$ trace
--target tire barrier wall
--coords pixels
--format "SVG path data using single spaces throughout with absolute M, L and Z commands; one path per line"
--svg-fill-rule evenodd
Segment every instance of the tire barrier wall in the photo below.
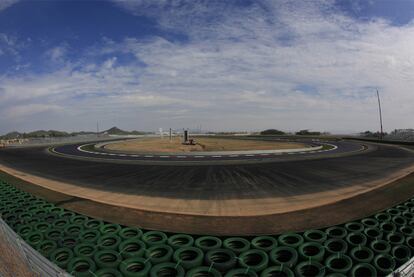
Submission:
M 414 198 L 367 218 L 332 227 L 316 230 L 308 230 L 302 233 L 288 233 L 272 236 L 238 237 L 195 236 L 187 234 L 174 234 L 125 226 L 92 218 L 69 211 L 20 190 L 7 183 L 0 181 L 0 217 L 9 225 L 2 227 L 9 236 L 18 234 L 25 242 L 18 237 L 12 240 L 21 242 L 34 264 L 41 262 L 43 270 L 54 272 L 44 276 L 56 276 L 65 271 L 75 276 L 233 276 L 386 276 L 404 264 L 405 271 L 409 268 L 407 264 L 414 255 Z M 48 260 L 61 268 L 53 266 Z

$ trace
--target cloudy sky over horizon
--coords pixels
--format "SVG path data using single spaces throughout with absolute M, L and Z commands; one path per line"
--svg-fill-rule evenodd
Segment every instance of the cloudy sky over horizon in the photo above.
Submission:
M 359 0 L 347 1 L 343 0 L 281 1 L 274 0 L 186 1 L 179 0 L 49 1 L 0 0 L 0 133 L 40 129 L 77 130 L 93 130 L 98 120 L 102 128 L 117 126 L 124 129 L 151 130 L 202 126 L 206 130 L 258 130 L 273 128 L 289 131 L 307 129 L 336 132 L 354 132 L 379 129 L 375 89 L 378 88 L 382 96 L 385 129 L 389 131 L 396 128 L 414 128 L 414 0 Z

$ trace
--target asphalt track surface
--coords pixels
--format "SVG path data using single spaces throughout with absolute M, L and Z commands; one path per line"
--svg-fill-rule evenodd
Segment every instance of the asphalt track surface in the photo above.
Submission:
M 308 153 L 300 155 L 282 155 L 274 158 L 264 163 L 234 164 L 224 165 L 206 164 L 196 164 L 188 166 L 148 164 L 123 163 L 94 160 L 73 159 L 50 154 L 44 147 L 24 148 L 6 148 L 0 150 L 0 163 L 21 171 L 55 180 L 107 191 L 150 196 L 185 199 L 251 199 L 265 197 L 284 197 L 321 192 L 380 179 L 399 170 L 414 164 L 414 154 L 401 148 L 384 145 L 370 145 L 370 150 L 354 152 L 361 148 L 361 142 L 335 142 L 339 149 L 324 153 Z M 67 150 L 71 154 L 79 145 L 70 145 L 59 148 Z M 88 153 L 81 152 L 77 154 L 89 157 Z M 121 160 L 128 157 L 119 156 L 115 158 Z M 347 152 L 354 154 L 340 156 Z M 243 157 L 248 160 L 254 157 Z

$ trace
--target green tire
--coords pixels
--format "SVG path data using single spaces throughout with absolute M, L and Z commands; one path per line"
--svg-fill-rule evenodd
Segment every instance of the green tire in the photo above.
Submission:
M 194 238 L 192 236 L 185 234 L 176 234 L 169 237 L 167 243 L 175 250 L 182 247 L 189 247 L 193 246 L 194 242 Z
M 364 225 L 362 223 L 356 222 L 350 222 L 345 224 L 345 228 L 349 231 L 347 232 L 362 232 L 364 228 Z
M 325 265 L 329 272 L 347 274 L 351 269 L 353 265 L 352 259 L 348 256 L 344 254 L 336 254 L 329 256 L 325 261 Z
M 165 277 L 169 276 L 180 277 L 184 277 L 185 275 L 185 271 L 182 266 L 178 265 L 174 263 L 162 263 L 156 265 L 151 269 L 150 274 L 151 277 L 159 277 L 163 276 Z
M 85 242 L 87 243 L 82 243 L 78 244 L 74 247 L 73 251 L 76 256 L 80 256 L 93 257 L 94 254 L 97 250 L 96 245 L 91 243 L 89 243 Z
M 44 240 L 39 244 L 37 246 L 37 250 L 44 256 L 48 258 L 49 258 L 51 253 L 58 248 L 56 241 L 50 240 Z
M 119 231 L 119 235 L 122 239 L 126 240 L 129 239 L 136 239 L 141 238 L 143 233 L 141 229 L 133 227 L 125 227 L 127 228 L 123 228 Z
M 357 232 L 352 232 L 351 234 L 350 232 L 346 238 L 346 240 L 351 247 L 362 246 L 363 246 L 367 243 L 367 239 L 365 235 L 363 233 Z
M 62 237 L 64 236 L 62 229 L 52 227 L 45 235 L 45 237 L 51 240 L 57 241 Z
M 81 225 L 75 224 L 69 224 L 63 229 L 66 235 L 71 236 L 79 236 L 79 234 L 83 231 L 83 227 Z
M 204 254 L 202 250 L 198 248 L 194 247 L 183 247 L 176 250 L 173 255 L 173 260 L 179 264 L 185 269 L 190 269 L 194 268 L 199 267 L 202 265 L 204 258 Z
M 357 246 L 359 247 L 352 248 L 350 251 L 350 257 L 358 263 L 370 263 L 372 260 L 374 256 L 374 252 L 369 248 L 364 246 Z
M 295 276 L 293 272 L 289 268 L 280 266 L 273 266 L 263 270 L 263 271 L 260 276 L 261 277 L 269 277 L 280 276 L 289 277 L 293 277 Z
M 96 277 L 123 277 L 123 275 L 117 269 L 109 268 L 104 268 L 95 272 Z
M 109 224 L 104 224 L 101 226 L 100 226 L 99 230 L 103 235 L 108 234 L 118 234 L 121 229 L 121 226 L 118 224 L 113 224 L 107 223 Z
M 62 247 L 66 247 L 72 249 L 76 246 L 78 242 L 78 238 L 75 236 L 64 236 L 57 241 L 59 246 Z
M 275 265 L 281 265 L 291 267 L 295 266 L 298 261 L 298 254 L 297 250 L 291 247 L 285 246 L 281 246 L 273 249 L 269 254 L 270 261 Z
M 55 264 L 61 268 L 64 269 L 66 269 L 69 262 L 74 256 L 74 255 L 71 249 L 67 248 L 59 248 L 51 252 L 50 256 L 50 260 Z
M 222 277 L 222 274 L 218 271 L 216 269 L 204 266 L 200 266 L 189 270 L 185 276 L 188 277 Z
M 98 248 L 104 250 L 114 250 L 118 249 L 121 239 L 119 236 L 112 234 L 108 234 L 100 237 L 97 242 Z
M 395 260 L 394 259 L 391 255 L 385 254 L 380 254 L 376 256 L 375 256 L 372 262 L 378 273 L 380 273 L 382 275 L 386 275 L 390 274 L 394 271 L 396 264 Z
M 119 268 L 122 274 L 127 277 L 144 277 L 148 276 L 152 266 L 150 262 L 141 257 L 132 257 L 121 262 Z
M 251 249 L 240 254 L 239 259 L 239 265 L 242 267 L 248 268 L 257 272 L 259 272 L 267 268 L 269 263 L 269 259 L 268 255 L 264 251 L 256 249 Z
M 376 254 L 386 254 L 390 252 L 391 248 L 391 246 L 387 241 L 383 240 L 375 240 L 371 242 L 370 247 Z
M 348 249 L 348 244 L 344 241 L 345 240 L 332 238 L 333 239 L 327 239 L 329 240 L 325 241 L 324 246 L 327 252 L 331 254 L 346 253 Z
M 225 274 L 225 277 L 258 277 L 257 273 L 254 271 L 249 269 L 243 268 L 236 268 L 229 271 Z
M 156 231 L 149 231 L 145 233 L 144 233 L 142 237 L 142 239 L 146 244 L 148 246 L 152 246 L 156 245 L 165 244 L 166 243 L 168 238 L 166 234 L 162 232 Z
M 243 238 L 235 237 L 231 237 L 226 239 L 223 241 L 223 246 L 224 248 L 232 250 L 233 252 L 237 254 L 237 255 L 250 249 L 250 242 L 247 240 Z
M 318 230 L 309 230 L 304 232 L 303 236 L 306 242 L 314 242 L 322 244 L 326 241 L 327 237 L 327 235 L 325 232 Z
M 379 224 L 378 220 L 371 218 L 365 218 L 361 220 L 361 222 L 365 227 L 372 228 L 376 228 Z
M 299 247 L 298 251 L 301 257 L 306 261 L 311 261 L 309 260 L 321 262 L 322 261 L 325 254 L 325 249 L 321 244 L 313 242 L 308 242 L 303 244 Z
M 284 234 L 283 234 L 278 237 L 278 241 L 280 245 L 296 248 L 303 244 L 304 242 L 304 240 L 302 236 L 296 233 L 286 233 Z
M 360 264 L 356 264 L 351 270 L 350 275 L 352 277 L 374 277 L 378 276 L 377 273 L 376 269 L 371 264 L 365 263 L 358 263 Z
M 228 249 L 214 249 L 209 251 L 208 251 L 205 256 L 205 262 L 207 266 L 211 266 L 221 272 L 225 272 L 233 268 L 236 264 L 237 260 L 236 261 L 236 256 L 234 252 Z
M 88 257 L 76 257 L 72 259 L 71 259 L 68 264 L 68 272 L 72 275 L 76 277 L 86 277 L 91 276 L 91 272 L 92 273 L 96 270 L 96 266 L 94 262 Z
M 173 249 L 169 245 L 159 244 L 161 245 L 156 245 L 152 246 L 145 251 L 145 257 L 150 260 L 152 264 L 157 264 L 171 261 L 173 254 Z
M 81 215 L 76 215 L 71 218 L 70 219 L 70 223 L 75 224 L 83 225 L 89 218 L 87 216 Z
M 407 262 L 411 257 L 412 253 L 411 249 L 407 246 L 403 245 L 397 245 L 392 248 L 391 253 L 394 258 L 398 263 L 400 265 L 401 265 Z
M 390 221 L 391 219 L 391 215 L 387 213 L 379 213 L 374 216 L 377 221 L 380 222 Z
M 397 230 L 397 226 L 393 223 L 389 221 L 385 221 L 387 222 L 382 222 L 379 227 L 383 232 L 388 233 L 395 232 Z
M 207 251 L 211 250 L 218 249 L 222 246 L 222 242 L 219 238 L 211 236 L 204 236 L 197 238 L 195 241 L 195 246 L 203 250 L 203 251 Z
M 31 231 L 33 232 L 29 232 L 25 237 L 26 242 L 30 245 L 35 248 L 44 240 L 44 235 L 42 232 L 36 231 Z
M 391 232 L 393 233 L 389 233 L 386 237 L 386 240 L 392 245 L 400 245 L 404 244 L 405 237 L 404 236 L 404 235 L 398 232 Z
M 252 248 L 262 250 L 266 252 L 270 252 L 270 251 L 278 246 L 278 242 L 277 241 L 274 237 L 268 236 L 258 236 L 254 238 L 253 238 L 251 242 L 251 244 Z
M 95 229 L 99 230 L 99 229 L 104 223 L 103 221 L 96 219 L 90 219 L 86 221 L 85 220 L 84 225 L 83 223 L 85 229 Z
M 143 256 L 146 251 L 146 246 L 144 242 L 137 238 L 131 238 L 121 242 L 119 246 L 119 251 L 123 258 L 129 258 L 134 256 L 139 257 Z
M 120 263 L 121 263 L 122 259 L 121 255 L 117 252 L 113 250 L 99 250 L 101 251 L 96 251 L 94 255 L 93 254 L 93 258 L 95 262 L 99 268 L 117 268 Z
M 363 233 L 368 239 L 369 240 L 378 240 L 382 239 L 383 235 L 383 233 L 380 229 L 372 227 L 369 227 L 364 229 Z
M 91 229 L 93 230 L 85 230 L 80 233 L 79 237 L 80 241 L 85 242 L 94 243 L 98 240 L 101 235 L 99 231 L 95 229 Z
M 325 267 L 318 262 L 314 261 L 306 261 L 298 264 L 295 268 L 296 276 L 301 277 L 313 276 L 314 277 L 320 277 L 325 276 Z

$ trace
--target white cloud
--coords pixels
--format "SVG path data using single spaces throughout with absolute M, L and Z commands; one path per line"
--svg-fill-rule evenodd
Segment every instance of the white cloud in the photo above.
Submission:
M 35 114 L 47 112 L 54 112 L 58 111 L 62 109 L 62 107 L 56 105 L 38 104 L 24 104 L 22 105 L 18 105 L 7 108 L 4 113 L 8 120 L 9 119 L 21 119 L 21 118 L 30 116 Z
M 0 0 L 0 12 L 17 3 L 18 2 L 20 1 L 18 0 Z
M 92 49 L 87 55 L 108 57 L 100 64 L 84 62 L 76 68 L 66 64 L 58 71 L 49 74 L 0 79 L 0 87 L 4 87 L 0 100 L 8 105 L 43 101 L 65 107 L 66 118 L 74 127 L 81 116 L 98 117 L 113 122 L 123 122 L 127 128 L 155 128 L 162 126 L 182 127 L 202 123 L 206 129 L 261 129 L 269 127 L 291 130 L 306 128 L 340 131 L 375 129 L 377 120 L 375 88 L 379 88 L 383 96 L 385 124 L 388 129 L 411 127 L 414 113 L 414 95 L 411 90 L 414 85 L 414 55 L 414 23 L 398 27 L 378 18 L 364 23 L 347 17 L 335 9 L 331 1 L 310 2 L 274 1 L 256 1 L 251 6 L 235 8 L 224 1 L 213 4 L 207 1 L 150 1 L 117 1 L 119 5 L 137 15 L 153 16 L 163 28 L 187 35 L 186 42 L 172 41 L 159 37 L 143 40 L 128 38 L 119 43 L 106 38 L 104 45 Z M 120 53 L 133 55 L 146 66 L 142 67 L 135 63 L 123 64 L 116 56 Z

